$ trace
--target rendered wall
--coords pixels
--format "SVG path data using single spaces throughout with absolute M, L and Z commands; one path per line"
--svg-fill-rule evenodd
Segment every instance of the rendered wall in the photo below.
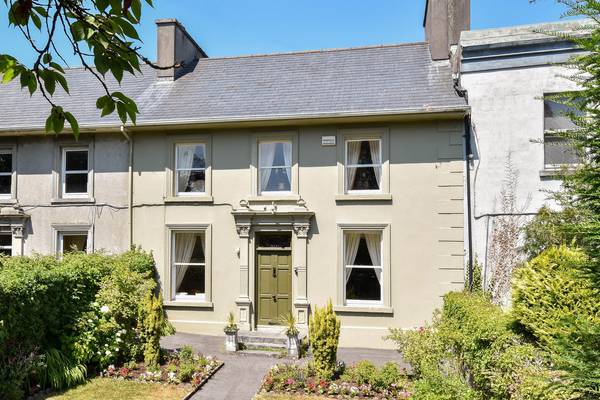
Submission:
M 462 120 L 369 125 L 365 126 L 315 126 L 265 130 L 269 133 L 281 131 L 298 133 L 299 192 L 309 210 L 314 211 L 308 238 L 307 253 L 307 296 L 310 304 L 322 306 L 330 297 L 337 306 L 343 301 L 337 295 L 340 278 L 338 223 L 384 223 L 390 226 L 390 247 L 384 251 L 391 263 L 391 288 L 391 313 L 342 312 L 342 346 L 390 347 L 382 338 L 390 327 L 412 328 L 420 326 L 431 317 L 433 310 L 441 304 L 441 297 L 446 291 L 462 289 L 463 283 L 463 201 Z M 184 332 L 221 334 L 227 312 L 237 310 L 235 301 L 240 292 L 240 260 L 238 256 L 240 241 L 231 211 L 239 206 L 240 200 L 250 197 L 253 185 L 250 170 L 253 136 L 263 131 L 241 129 L 185 132 L 158 132 L 138 133 L 134 134 L 134 243 L 153 251 L 163 282 L 169 270 L 167 255 L 168 240 L 166 226 L 176 224 L 210 224 L 212 232 L 211 250 L 212 258 L 212 305 L 207 307 L 178 306 L 168 303 L 168 315 L 178 330 Z M 388 128 L 390 140 L 390 183 L 391 201 L 336 202 L 335 198 L 338 193 L 338 148 L 321 146 L 321 137 L 325 135 L 336 136 L 339 128 L 370 128 Z M 164 202 L 167 180 L 165 174 L 172 144 L 169 134 L 208 134 L 212 143 L 212 202 L 197 204 Z

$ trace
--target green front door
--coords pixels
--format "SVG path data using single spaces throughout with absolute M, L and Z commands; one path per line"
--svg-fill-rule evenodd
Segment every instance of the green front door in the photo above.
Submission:
M 291 266 L 291 251 L 287 250 L 257 250 L 257 260 L 258 278 L 257 293 L 258 297 L 257 306 L 257 325 L 271 325 L 280 324 L 279 317 L 291 312 L 291 285 L 292 281 Z

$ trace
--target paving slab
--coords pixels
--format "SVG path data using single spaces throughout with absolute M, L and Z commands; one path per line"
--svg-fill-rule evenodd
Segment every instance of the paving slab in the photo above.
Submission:
M 172 336 L 161 338 L 161 346 L 168 349 L 173 349 L 188 345 L 196 351 L 206 355 L 214 355 L 225 363 L 223 367 L 193 396 L 191 400 L 251 400 L 259 389 L 263 378 L 271 366 L 280 363 L 307 362 L 310 358 L 305 358 L 299 361 L 287 359 L 280 359 L 257 354 L 239 353 L 227 353 L 224 349 L 224 336 L 213 336 L 178 333 Z M 350 348 L 339 348 L 338 353 L 338 359 L 350 365 L 358 361 L 367 359 L 379 366 L 389 361 L 397 362 L 401 366 L 406 366 L 400 354 L 393 350 Z

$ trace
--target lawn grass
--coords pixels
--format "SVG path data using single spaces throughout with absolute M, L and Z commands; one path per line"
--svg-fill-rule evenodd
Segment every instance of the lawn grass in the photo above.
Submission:
M 192 390 L 191 385 L 183 386 L 159 384 L 157 383 L 143 383 L 132 381 L 110 379 L 108 378 L 95 378 L 87 383 L 59 394 L 52 394 L 44 398 L 51 400 L 121 400 L 125 399 L 130 400 L 180 400 Z

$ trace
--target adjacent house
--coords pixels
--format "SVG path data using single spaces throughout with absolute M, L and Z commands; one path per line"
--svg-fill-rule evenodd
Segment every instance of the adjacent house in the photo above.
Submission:
M 508 214 L 525 221 L 532 216 L 544 205 L 556 207 L 550 193 L 561 188 L 560 170 L 577 164 L 580 160 L 567 142 L 556 134 L 560 131 L 574 128 L 573 124 L 565 114 L 566 108 L 548 96 L 559 94 L 564 91 L 577 90 L 577 85 L 567 77 L 576 72 L 565 64 L 571 57 L 581 53 L 576 45 L 559 34 L 581 34 L 588 21 L 566 21 L 564 22 L 468 31 L 462 32 L 458 47 L 460 75 L 460 85 L 466 90 L 471 110 L 472 129 L 471 142 L 472 149 L 471 172 L 473 254 L 483 266 L 486 280 L 490 278 L 488 258 L 497 220 Z M 503 206 L 500 190 L 509 188 L 508 180 L 512 181 L 514 198 L 513 207 Z
M 180 331 L 219 334 L 228 311 L 233 311 L 243 329 L 273 329 L 283 314 L 293 313 L 301 326 L 306 327 L 311 307 L 331 300 L 342 320 L 341 345 L 380 347 L 389 326 L 412 328 L 427 320 L 446 292 L 464 287 L 464 117 L 470 108 L 455 88 L 448 54 L 434 57 L 429 42 L 383 46 L 210 59 L 176 20 L 158 20 L 158 61 L 162 66 L 185 60 L 185 68 L 157 71 L 144 67 L 143 75 L 125 78 L 120 89 L 136 100 L 141 112 L 136 126 L 121 126 L 115 117 L 100 118 L 94 104 L 102 89 L 82 68 L 67 71 L 72 94 L 58 93 L 55 100 L 77 116 L 83 133 L 77 142 L 70 134 L 46 135 L 43 128 L 48 106 L 39 95 L 30 96 L 15 83 L 0 88 L 0 107 L 5 111 L 0 121 L 0 250 L 9 254 L 60 253 L 72 250 L 119 252 L 134 244 L 154 253 L 170 319 Z M 428 37 L 448 48 L 469 21 L 461 6 L 441 1 L 456 18 L 425 18 Z

